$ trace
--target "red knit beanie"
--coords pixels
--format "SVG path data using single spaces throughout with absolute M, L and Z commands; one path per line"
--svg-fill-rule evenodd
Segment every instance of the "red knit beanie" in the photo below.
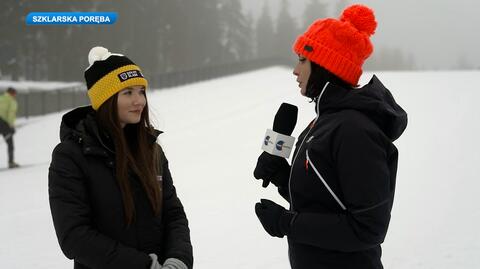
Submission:
M 373 11 L 368 6 L 356 4 L 350 6 L 344 10 L 339 20 L 330 18 L 316 20 L 312 25 L 310 25 L 306 32 L 298 37 L 294 44 L 293 49 L 296 54 L 301 54 L 311 61 L 323 67 L 346 82 L 352 85 L 357 85 L 362 72 L 362 66 L 364 62 L 372 53 L 373 47 L 370 41 L 370 36 L 374 34 L 377 25 Z

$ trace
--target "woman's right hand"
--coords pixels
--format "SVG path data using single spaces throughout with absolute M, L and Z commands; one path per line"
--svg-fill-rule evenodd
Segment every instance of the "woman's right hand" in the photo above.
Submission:
M 290 170 L 290 166 L 285 158 L 273 155 L 266 152 L 263 152 L 259 157 L 254 172 L 254 177 L 257 179 L 262 179 L 263 181 L 262 187 L 266 188 L 271 181 L 276 187 L 286 187 L 288 184 L 289 174 Z

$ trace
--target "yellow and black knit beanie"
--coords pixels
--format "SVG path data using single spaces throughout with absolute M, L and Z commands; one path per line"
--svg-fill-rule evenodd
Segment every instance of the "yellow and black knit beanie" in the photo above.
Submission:
M 95 47 L 90 50 L 88 57 L 90 66 L 85 70 L 84 74 L 87 86 L 89 96 L 93 109 L 96 110 L 107 100 L 118 92 L 125 88 L 137 85 L 141 85 L 147 88 L 148 83 L 141 72 L 140 68 L 129 59 L 123 55 L 110 53 L 106 48 L 100 47 Z

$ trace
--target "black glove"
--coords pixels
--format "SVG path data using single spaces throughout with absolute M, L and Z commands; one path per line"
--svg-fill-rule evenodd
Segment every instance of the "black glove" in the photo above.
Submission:
M 262 187 L 266 188 L 271 181 L 275 186 L 280 187 L 287 187 L 288 183 L 290 170 L 290 166 L 285 158 L 273 155 L 266 152 L 263 152 L 259 157 L 254 172 L 254 177 L 257 179 L 262 179 L 263 181 Z
M 282 238 L 290 233 L 290 227 L 296 215 L 295 213 L 287 210 L 281 206 L 270 200 L 265 199 L 261 199 L 261 203 L 256 203 L 255 208 L 256 214 L 265 230 L 272 236 Z

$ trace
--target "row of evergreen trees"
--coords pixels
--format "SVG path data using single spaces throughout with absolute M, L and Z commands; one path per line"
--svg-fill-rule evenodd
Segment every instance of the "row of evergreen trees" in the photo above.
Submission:
M 332 6 L 321 0 L 312 0 L 308 3 L 302 18 L 293 18 L 289 11 L 289 1 L 282 0 L 278 14 L 273 16 L 268 4 L 264 5 L 261 15 L 257 20 L 243 13 L 240 0 L 167 0 L 163 1 L 151 0 L 140 0 L 132 1 L 122 0 L 108 1 L 88 0 L 76 1 L 54 0 L 45 1 L 31 0 L 1 0 L 5 8 L 0 10 L 0 76 L 10 76 L 15 80 L 20 77 L 35 80 L 81 81 L 84 69 L 87 65 L 87 54 L 90 48 L 97 45 L 106 46 L 111 52 L 120 52 L 126 54 L 145 70 L 148 75 L 218 65 L 264 58 L 279 58 L 294 59 L 291 51 L 292 41 L 315 19 L 330 16 L 337 16 L 349 2 L 344 0 L 335 1 Z M 119 13 L 117 21 L 114 25 L 48 25 L 26 26 L 25 16 L 30 12 L 53 12 L 56 11 L 111 11 Z
M 252 41 L 251 21 L 241 14 L 240 0 L 169 0 L 165 1 L 147 0 L 129 1 L 125 0 L 107 1 L 87 0 L 77 1 L 51 0 L 47 1 L 25 0 L 2 0 L 7 2 L 8 8 L 0 11 L 0 33 L 2 37 L 0 47 L 4 51 L 0 60 L 0 70 L 5 74 L 20 75 L 34 79 L 63 80 L 81 80 L 83 68 L 88 66 L 86 55 L 91 47 L 101 45 L 114 52 L 121 52 L 127 55 L 146 70 L 153 70 L 157 73 L 194 68 L 205 65 L 225 63 L 236 60 L 244 60 L 252 57 L 251 50 L 245 44 L 245 40 Z M 38 12 L 73 11 L 111 11 L 119 13 L 117 21 L 114 25 L 49 25 L 29 26 L 25 25 L 25 16 L 32 11 Z

